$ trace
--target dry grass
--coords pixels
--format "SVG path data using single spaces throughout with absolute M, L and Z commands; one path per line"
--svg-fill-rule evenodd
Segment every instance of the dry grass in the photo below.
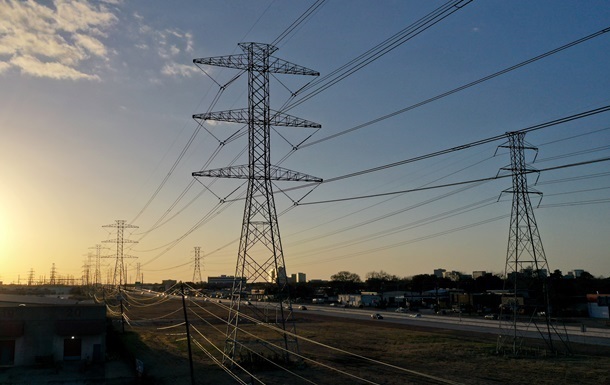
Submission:
M 587 346 L 572 346 L 577 354 L 570 356 L 545 357 L 540 355 L 520 358 L 495 355 L 496 342 L 495 337 L 483 334 L 419 328 L 373 320 L 353 321 L 300 312 L 297 319 L 297 331 L 300 336 L 404 369 L 391 368 L 303 341 L 299 342 L 300 353 L 316 362 L 292 363 L 289 369 L 315 383 L 326 384 L 352 384 L 364 382 L 314 364 L 321 363 L 380 384 L 439 384 L 440 382 L 407 372 L 415 371 L 463 384 L 551 384 L 556 385 L 587 384 L 610 384 L 610 349 Z M 165 319 L 132 327 L 132 343 L 136 355 L 144 361 L 149 374 L 148 383 L 179 385 L 190 383 L 187 355 L 184 326 L 160 330 L 156 328 L 179 324 L 182 313 L 178 312 L 173 320 Z M 192 325 L 221 349 L 224 345 L 224 326 L 207 312 L 226 317 L 226 312 L 213 303 L 202 303 L 203 310 L 193 306 L 189 307 L 213 327 L 189 312 Z M 201 384 L 231 383 L 231 378 L 215 365 L 200 349 L 193 347 L 196 377 Z M 260 359 L 251 369 L 257 377 L 268 384 L 298 384 L 307 382 Z M 129 313 L 131 319 L 157 317 L 181 306 L 180 301 L 174 300 L 158 306 L 141 308 L 131 307 Z M 255 334 L 259 339 L 279 341 L 277 333 L 259 325 L 243 323 L 244 330 Z M 247 346 L 254 346 L 268 358 L 274 358 L 274 353 L 251 341 Z M 213 350 L 212 345 L 193 332 L 194 337 L 219 358 L 221 353 Z M 242 332 L 240 340 L 255 340 Z M 248 381 L 247 376 L 240 377 Z

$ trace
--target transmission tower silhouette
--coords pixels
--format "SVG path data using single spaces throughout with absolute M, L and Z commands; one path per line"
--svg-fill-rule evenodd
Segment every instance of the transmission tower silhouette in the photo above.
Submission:
M 52 266 L 50 275 L 50 279 L 49 281 L 50 285 L 54 285 L 58 283 L 56 281 L 57 277 L 57 273 L 55 263 L 52 263 Z
M 198 283 L 202 282 L 201 273 L 201 262 L 200 264 L 201 257 L 200 253 L 201 247 L 197 246 L 193 248 L 195 252 L 194 261 L 194 269 L 192 282 L 194 283 Z
M 525 159 L 525 150 L 532 150 L 537 152 L 537 148 L 525 142 L 525 132 L 507 132 L 508 141 L 504 144 L 499 146 L 510 150 L 511 165 L 500 169 L 512 173 L 512 188 L 503 191 L 502 193 L 513 193 L 512 205 L 505 270 L 506 284 L 511 286 L 512 297 L 503 303 L 501 320 L 503 328 L 506 332 L 498 338 L 497 350 L 501 352 L 508 344 L 514 355 L 519 353 L 523 340 L 519 319 L 521 309 L 533 319 L 536 313 L 543 314 L 546 322 L 546 335 L 537 325 L 536 327 L 549 346 L 553 351 L 548 296 L 548 280 L 549 268 L 530 199 L 530 194 L 542 195 L 542 193 L 529 189 L 527 175 L 538 171 L 528 166 Z
M 124 258 L 138 258 L 136 257 L 123 254 L 124 243 L 137 243 L 137 241 L 126 239 L 124 239 L 124 230 L 130 228 L 138 228 L 138 226 L 127 224 L 125 220 L 115 220 L 114 224 L 105 225 L 101 227 L 112 227 L 117 229 L 117 235 L 116 240 L 106 240 L 101 242 L 108 243 L 117 243 L 116 253 L 115 255 L 107 256 L 101 258 L 114 258 L 116 259 L 112 286 L 117 288 L 127 284 L 127 276 L 124 263 Z
M 94 249 L 96 250 L 95 255 L 96 260 L 95 265 L 94 280 L 94 284 L 96 287 L 100 286 L 102 281 L 101 274 L 101 250 L 106 249 L 106 250 L 109 248 L 104 248 L 101 244 L 97 244 L 93 247 L 88 248 L 90 249 Z
M 238 341 L 239 317 L 242 295 L 246 282 L 267 281 L 269 271 L 273 270 L 279 273 L 275 282 L 278 292 L 277 299 L 280 303 L 287 302 L 288 306 L 279 306 L 278 323 L 284 332 L 282 336 L 286 351 L 299 351 L 295 336 L 286 333 L 288 324 L 290 332 L 294 333 L 295 329 L 292 318 L 284 258 L 274 199 L 272 181 L 297 181 L 322 182 L 320 178 L 285 169 L 271 164 L 270 126 L 305 127 L 320 128 L 321 125 L 276 111 L 270 110 L 269 93 L 269 77 L 270 73 L 319 76 L 319 72 L 270 56 L 278 49 L 273 45 L 250 42 L 239 44 L 242 54 L 217 57 L 194 59 L 195 64 L 225 67 L 248 71 L 248 108 L 193 115 L 193 118 L 202 122 L 208 120 L 248 124 L 248 164 L 192 173 L 193 177 L 215 177 L 247 179 L 248 183 L 241 234 L 230 304 L 225 349 L 225 361 L 233 359 Z

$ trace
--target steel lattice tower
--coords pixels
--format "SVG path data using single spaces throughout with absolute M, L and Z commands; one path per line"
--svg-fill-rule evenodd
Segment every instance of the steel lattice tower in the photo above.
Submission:
M 248 179 L 247 192 L 229 314 L 225 350 L 226 358 L 233 359 L 238 341 L 238 331 L 241 296 L 246 282 L 267 281 L 269 271 L 274 270 L 279 273 L 277 280 L 279 301 L 286 300 L 290 303 L 284 258 L 280 236 L 274 199 L 272 180 L 321 182 L 321 179 L 279 167 L 271 164 L 270 126 L 276 126 L 320 128 L 319 124 L 271 110 L 269 99 L 269 73 L 318 76 L 319 72 L 270 56 L 278 49 L 271 45 L 251 42 L 238 44 L 244 53 L 236 55 L 196 59 L 193 63 L 239 69 L 248 73 L 248 108 L 194 115 L 193 118 L 200 121 L 211 120 L 248 124 L 249 161 L 247 165 L 235 166 L 192 173 L 196 177 L 218 177 Z M 286 308 L 279 306 L 279 326 L 286 332 L 288 320 L 292 332 L 294 329 L 290 305 Z M 295 338 L 283 332 L 282 336 L 286 350 L 294 351 L 298 349 Z
M 97 286 L 101 285 L 102 280 L 101 277 L 101 250 L 104 249 L 101 244 L 97 244 L 93 247 L 88 248 L 91 249 L 95 249 L 96 251 L 95 255 L 96 255 L 95 269 L 94 276 L 94 285 Z
M 537 152 L 537 148 L 526 143 L 524 139 L 526 133 L 520 132 L 507 132 L 508 142 L 500 147 L 509 148 L 511 161 L 510 166 L 501 169 L 512 173 L 512 188 L 502 191 L 513 195 L 505 269 L 506 282 L 512 286 L 513 294 L 510 317 L 511 341 L 513 353 L 517 354 L 519 349 L 518 322 L 518 291 L 526 288 L 520 286 L 519 276 L 531 271 L 531 278 L 540 283 L 543 297 L 542 304 L 537 301 L 535 305 L 537 309 L 542 308 L 545 314 L 548 328 L 549 324 L 548 293 L 547 280 L 549 268 L 530 199 L 530 194 L 542 194 L 538 191 L 530 191 L 527 180 L 527 174 L 538 172 L 528 166 L 525 159 L 525 150 L 533 150 Z M 549 331 L 548 342 L 553 346 Z
M 138 258 L 133 256 L 124 255 L 123 250 L 124 243 L 137 243 L 137 241 L 133 241 L 128 239 L 124 239 L 124 229 L 129 228 L 138 228 L 138 226 L 127 224 L 125 220 L 115 220 L 115 224 L 105 225 L 101 227 L 113 227 L 117 229 L 117 236 L 116 240 L 107 240 L 102 242 L 109 243 L 117 243 L 117 250 L 116 255 L 105 257 L 103 258 L 116 258 L 113 280 L 113 287 L 119 287 L 127 284 L 127 277 L 124 262 L 124 258 Z
M 197 246 L 198 247 L 194 247 L 195 254 L 194 259 L 194 269 L 192 282 L 194 283 L 198 283 L 202 282 L 201 273 L 201 268 L 200 263 L 201 257 L 200 253 L 201 247 Z

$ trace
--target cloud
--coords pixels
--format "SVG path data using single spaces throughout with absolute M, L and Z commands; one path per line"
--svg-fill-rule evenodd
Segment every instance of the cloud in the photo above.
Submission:
M 9 63 L 1 62 L 0 63 L 0 74 L 7 71 L 11 66 Z
M 56 79 L 89 80 L 100 80 L 99 75 L 86 73 L 82 68 L 88 60 L 107 60 L 108 50 L 101 39 L 105 37 L 105 31 L 119 20 L 103 3 L 96 3 L 85 0 L 53 0 L 49 7 L 32 0 L 23 1 L 13 0 L 0 1 L 0 12 L 4 21 L 0 26 L 0 73 L 5 73 L 11 68 L 19 70 L 22 74 Z M 119 1 L 106 0 L 105 3 L 115 4 Z
M 133 46 L 141 50 L 148 50 L 162 60 L 156 60 L 161 63 L 160 71 L 161 75 L 172 77 L 190 77 L 194 74 L 199 72 L 196 66 L 192 65 L 180 64 L 178 63 L 191 63 L 194 50 L 194 41 L 192 33 L 183 31 L 177 28 L 157 28 L 147 23 L 144 17 L 138 13 L 134 13 L 133 16 L 137 24 L 137 36 L 138 40 Z M 153 78 L 151 81 L 157 84 L 163 83 L 160 79 Z
M 165 64 L 161 71 L 165 75 L 170 76 L 174 76 L 189 77 L 198 71 L 197 67 L 192 65 L 188 65 L 180 64 L 174 62 L 170 62 Z
M 24 56 L 13 57 L 10 62 L 13 66 L 20 68 L 22 73 L 38 77 L 43 77 L 57 79 L 66 79 L 77 80 L 81 79 L 92 80 L 100 80 L 98 76 L 85 74 L 61 63 L 53 62 L 43 62 L 36 58 L 31 56 L 26 55 Z

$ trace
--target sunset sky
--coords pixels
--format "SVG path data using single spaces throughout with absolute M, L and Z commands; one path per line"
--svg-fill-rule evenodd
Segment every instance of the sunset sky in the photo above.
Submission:
M 202 247 L 202 277 L 234 274 L 244 203 L 245 184 L 237 180 L 192 179 L 191 172 L 245 163 L 246 136 L 226 141 L 243 127 L 237 124 L 209 123 L 201 129 L 191 115 L 208 111 L 219 91 L 239 70 L 195 66 L 192 59 L 241 53 L 239 42 L 271 43 L 280 38 L 275 56 L 315 70 L 324 77 L 447 3 L 427 0 L 391 1 L 327 0 L 287 35 L 280 37 L 315 1 L 135 1 L 0 0 L 0 282 L 25 282 L 32 269 L 36 280 L 49 277 L 53 263 L 59 275 L 81 278 L 88 254 L 97 243 L 105 246 L 104 255 L 116 253 L 114 229 L 105 226 L 122 219 L 139 228 L 127 229 L 124 237 L 139 243 L 125 245 L 130 280 L 135 280 L 135 263 L 140 263 L 145 282 L 192 279 L 194 246 Z M 372 62 L 294 106 L 287 113 L 322 124 L 322 130 L 276 127 L 272 139 L 272 162 L 328 180 L 311 191 L 298 183 L 277 181 L 275 196 L 288 274 L 304 271 L 309 279 L 326 279 L 342 269 L 361 274 L 381 270 L 400 276 L 429 273 L 436 268 L 466 272 L 480 269 L 501 274 L 505 265 L 511 207 L 510 178 L 364 199 L 329 202 L 338 199 L 395 192 L 496 176 L 511 160 L 502 140 L 390 168 L 384 166 L 610 105 L 610 31 L 527 65 L 384 120 L 332 137 L 337 134 L 468 84 L 610 27 L 610 8 L 607 1 L 529 0 L 493 1 L 474 0 Z M 531 195 L 550 270 L 584 269 L 596 276 L 610 276 L 610 161 L 599 162 L 541 172 L 529 178 L 531 187 L 544 196 Z M 610 158 L 610 111 L 527 133 L 526 141 L 539 149 L 534 168 L 544 169 Z M 274 74 L 271 78 L 271 108 L 279 110 L 290 95 L 316 78 Z M 218 111 L 247 107 L 247 79 L 245 75 L 230 83 L 211 110 Z M 377 167 L 383 170 L 347 178 L 341 176 Z M 103 280 L 115 260 L 103 259 Z M 286 158 L 291 148 L 311 136 L 301 148 Z

